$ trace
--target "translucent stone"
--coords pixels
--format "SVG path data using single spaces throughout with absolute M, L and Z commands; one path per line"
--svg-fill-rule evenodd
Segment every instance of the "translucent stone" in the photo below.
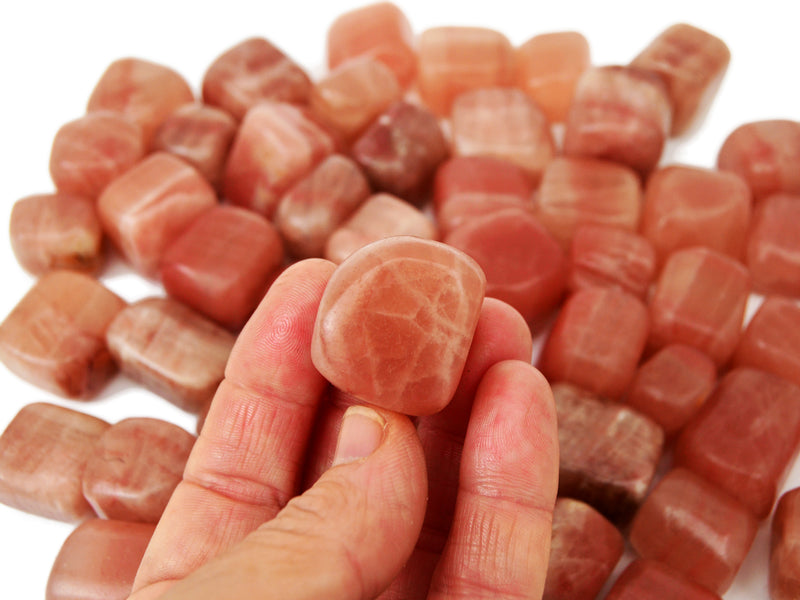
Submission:
M 276 228 L 262 216 L 251 211 L 228 205 L 220 205 L 203 213 L 167 248 L 161 263 L 160 276 L 166 290 L 170 295 L 208 317 L 231 329 L 239 329 L 245 323 L 261 300 L 276 272 L 282 266 L 284 254 L 281 240 Z
M 425 193 L 439 164 L 447 158 L 448 151 L 445 139 L 436 117 L 425 108 L 403 101 L 394 104 L 375 121 L 353 145 L 352 155 L 376 188 L 413 201 L 420 199 Z
M 597 511 L 587 504 L 568 498 L 558 498 L 554 509 L 549 563 L 542 600 L 594 600 L 621 557 L 624 549 L 624 541 L 621 533 Z
M 652 71 L 658 74 L 666 84 L 673 112 L 671 135 L 680 135 L 686 131 L 709 106 L 718 89 L 730 61 L 730 51 L 722 40 L 703 30 L 687 24 L 677 24 L 668 28 L 657 37 L 631 62 L 632 66 Z
M 576 230 L 582 225 L 593 224 L 612 226 L 633 231 L 638 228 L 641 206 L 642 189 L 636 173 L 626 166 L 601 160 L 560 157 L 551 161 L 545 169 L 538 194 L 536 212 L 538 218 L 564 248 L 568 248 Z
M 449 403 L 459 382 L 483 301 L 485 280 L 480 268 L 471 258 L 451 247 L 437 242 L 402 236 L 375 242 L 355 253 L 336 270 L 325 288 L 314 328 L 311 350 L 312 361 L 321 374 L 339 389 L 364 401 L 392 410 L 412 415 L 433 414 Z
M 524 92 L 509 88 L 476 89 L 460 95 L 452 105 L 452 141 L 453 153 L 458 156 L 485 155 L 507 160 L 525 169 L 534 181 L 538 182 L 546 165 L 554 157 L 555 147 L 549 124 L 542 112 Z
M 611 226 L 586 224 L 579 227 L 575 232 L 570 246 L 567 285 L 572 292 L 589 287 L 616 287 L 641 299 L 645 299 L 656 272 L 655 252 L 647 239 L 630 231 Z
M 147 150 L 156 130 L 171 113 L 180 106 L 194 101 L 194 95 L 186 80 L 177 72 L 165 66 L 137 58 L 124 58 L 113 62 L 105 71 L 93 90 L 88 102 L 87 111 L 92 112 L 107 110 L 120 113 L 141 127 L 144 145 Z
M 722 594 L 728 589 L 750 548 L 758 527 L 757 521 L 744 506 L 724 492 L 687 470 L 678 468 L 670 471 L 656 486 L 639 509 L 631 525 L 629 539 L 636 552 L 643 558 L 661 562 L 677 571 L 684 577 L 718 594 Z
M 769 583 L 770 596 L 771 600 L 792 600 L 797 598 L 800 591 L 800 488 L 795 488 L 783 494 L 778 503 L 772 522 L 771 531 L 771 541 Z
M 755 201 L 759 201 L 776 192 L 784 192 L 800 194 L 800 170 L 796 167 L 800 159 L 800 121 L 782 120 L 767 120 L 743 124 L 737 128 L 725 139 L 717 158 L 718 169 L 736 172 L 748 182 Z
M 701 586 L 685 579 L 676 571 L 659 562 L 640 559 L 636 559 L 621 573 L 606 596 L 604 600 L 721 600 L 720 596 Z
M 146 149 L 143 141 L 141 127 L 118 113 L 102 111 L 88 114 L 61 127 L 54 138 L 50 156 L 49 168 L 52 179 L 58 191 L 85 196 L 94 200 L 111 181 L 134 165 L 145 155 Z
M 223 177 L 223 195 L 232 203 L 253 210 L 271 219 L 282 195 L 309 172 L 313 167 L 334 150 L 333 142 L 329 135 L 302 110 L 289 104 L 269 102 L 263 102 L 249 111 L 242 122 L 229 154 Z
M 205 103 L 220 108 L 229 113 L 238 120 L 243 119 L 248 110 L 260 102 L 270 101 L 305 104 L 309 97 L 312 83 L 305 71 L 270 42 L 263 38 L 255 37 L 243 41 L 227 50 L 210 65 L 204 76 L 202 84 L 202 95 Z
M 727 256 L 706 248 L 697 247 L 673 252 L 664 266 L 650 301 L 651 328 L 650 343 L 656 349 L 671 343 L 680 343 L 695 347 L 712 358 L 718 367 L 724 365 L 732 355 L 740 338 L 750 286 L 748 273 L 744 266 Z
M 164 251 L 197 217 L 217 204 L 217 197 L 212 187 L 197 171 L 182 160 L 168 153 L 159 152 L 152 154 L 107 186 L 97 202 L 98 214 L 104 229 L 124 258 L 139 272 L 153 278 L 156 274 Z
M 763 200 L 756 206 L 746 247 L 746 262 L 750 272 L 755 290 L 767 294 L 782 294 L 800 297 L 800 238 L 797 234 L 796 224 L 800 222 L 800 194 L 786 194 L 778 193 Z
M 179 108 L 164 121 L 156 133 L 153 143 L 153 150 L 168 152 L 183 159 L 199 171 L 208 182 L 216 188 L 220 187 L 223 168 L 238 126 L 236 122 L 227 112 L 201 104 L 188 104 Z
M 230 332 L 176 301 L 168 298 L 145 298 L 127 307 L 119 313 L 109 327 L 106 335 L 109 349 L 123 372 L 152 391 L 187 411 L 197 413 L 211 399 L 223 377 L 225 365 L 236 337 Z
M 47 583 L 45 600 L 125 600 L 130 595 L 136 573 L 154 530 L 154 525 L 97 519 L 91 519 L 78 526 L 65 541 L 56 558 Z
M 369 56 L 386 64 L 394 73 L 397 79 L 403 87 L 408 86 L 415 77 L 417 59 L 414 47 L 414 35 L 407 18 L 397 6 L 388 2 L 381 2 L 361 7 L 340 15 L 331 25 L 327 34 L 327 52 L 329 69 L 333 69 L 352 58 L 360 56 Z
M 26 381 L 54 393 L 71 398 L 90 398 L 100 390 L 116 372 L 116 367 L 106 346 L 104 336 L 109 323 L 125 305 L 124 301 L 88 275 L 68 271 L 54 271 L 41 276 L 0 325 L 0 358 L 7 368 Z
M 430 109 L 441 116 L 449 114 L 454 100 L 462 93 L 481 88 L 510 86 L 513 81 L 514 73 L 514 50 L 506 36 L 497 31 L 481 27 L 448 26 L 431 28 L 424 31 L 419 35 L 417 84 L 421 98 Z
M 566 271 L 566 259 L 558 244 L 529 212 L 512 208 L 472 219 L 451 232 L 443 241 L 473 257 L 486 275 L 486 295 L 503 300 L 519 311 L 529 324 L 533 325 L 556 307 L 564 294 Z
M 697 246 L 705 246 L 737 259 L 742 259 L 751 216 L 751 195 L 746 182 L 736 174 L 694 167 L 673 165 L 659 169 L 648 178 L 645 190 L 641 227 L 642 234 L 650 240 L 656 251 L 660 265 L 675 250 Z
M 370 186 L 359 168 L 351 159 L 339 154 L 332 154 L 321 163 L 314 170 L 286 193 L 279 202 L 274 221 L 290 253 L 296 258 L 323 257 L 326 242 L 331 235 L 370 195 Z
M 590 67 L 590 50 L 587 40 L 582 34 L 572 31 L 565 31 L 536 35 L 518 47 L 515 54 L 516 74 L 515 81 L 517 86 L 527 93 L 543 111 L 550 123 L 564 122 L 571 103 L 577 81 L 582 73 Z
M 371 196 L 338 228 L 329 237 L 325 246 L 325 258 L 338 264 L 342 262 L 354 252 L 372 242 L 398 235 L 411 236 L 432 240 L 437 238 L 436 226 L 423 212 L 401 199 L 385 193 L 380 193 Z
M 675 449 L 675 464 L 690 469 L 741 502 L 760 520 L 770 513 L 776 497 L 777 489 L 800 444 L 800 388 L 782 378 L 763 371 L 741 367 L 731 371 L 721 379 L 713 395 L 697 415 L 685 428 L 678 439 Z
M 34 275 L 39 275 L 55 269 L 66 269 L 91 273 L 96 271 L 104 261 L 103 233 L 92 198 L 61 192 L 26 197 L 19 200 L 13 206 L 10 217 L 9 230 L 12 249 L 21 266 Z
M 129 418 L 112 425 L 102 433 L 86 463 L 82 479 L 82 487 L 84 496 L 100 518 L 157 524 L 173 491 L 182 478 L 184 468 L 196 438 L 176 425 L 162 420 L 147 418 Z
M 653 479 L 662 451 L 664 436 L 661 428 L 648 418 L 625 406 L 615 403 L 602 401 L 598 396 L 566 383 L 555 383 L 552 387 L 557 411 L 560 454 L 559 483 L 559 495 L 581 500 L 589 504 L 616 523 L 623 524 L 630 518 L 644 498 Z
M 667 436 L 674 436 L 693 417 L 710 395 L 716 383 L 716 366 L 709 357 L 692 347 L 678 344 L 672 344 L 664 347 L 639 367 L 625 399 L 626 403 L 656 421 L 664 430 Z
M 81 487 L 81 478 L 87 461 L 94 451 L 96 442 L 109 426 L 105 421 L 67 408 L 45 403 L 35 403 L 24 406 L 8 425 L 0 438 L 0 502 L 18 509 L 44 517 L 69 522 L 76 522 L 95 515 L 94 511 L 84 498 Z
M 541 370 L 551 382 L 566 381 L 603 396 L 619 398 L 629 386 L 646 343 L 648 332 L 648 315 L 644 303 L 636 297 L 617 289 L 594 287 L 574 292 L 566 301 L 545 343 L 541 357 Z
M 563 148 L 564 154 L 568 156 L 606 159 L 624 164 L 645 175 L 657 165 L 671 126 L 671 108 L 665 86 L 657 75 L 648 71 L 630 67 L 607 66 L 590 68 L 579 78 L 566 121 Z

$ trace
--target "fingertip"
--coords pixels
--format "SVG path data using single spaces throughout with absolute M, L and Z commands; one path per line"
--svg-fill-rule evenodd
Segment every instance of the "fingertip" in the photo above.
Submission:
M 529 360 L 532 355 L 533 342 L 530 328 L 520 313 L 510 305 L 503 301 L 495 298 L 487 297 L 484 301 L 478 327 L 482 327 L 485 332 L 491 332 L 490 339 L 497 337 L 497 341 L 502 340 L 509 350 L 508 355 L 517 357 L 521 360 Z

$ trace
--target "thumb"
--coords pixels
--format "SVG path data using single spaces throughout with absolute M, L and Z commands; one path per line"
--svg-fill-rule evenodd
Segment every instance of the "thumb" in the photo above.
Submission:
M 169 590 L 164 599 L 237 599 L 246 598 L 299 600 L 324 598 L 334 600 L 374 598 L 388 586 L 413 551 L 424 516 L 427 488 L 423 451 L 414 428 L 407 416 L 360 406 L 349 407 L 343 418 L 333 466 L 306 492 L 290 501 L 275 518 L 261 526 L 228 552 L 216 558 Z

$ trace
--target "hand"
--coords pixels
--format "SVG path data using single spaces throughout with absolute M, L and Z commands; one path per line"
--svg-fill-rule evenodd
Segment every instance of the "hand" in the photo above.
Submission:
M 310 343 L 317 307 L 334 265 L 314 258 L 292 266 L 274 284 L 240 336 L 184 474 L 158 526 L 140 568 L 131 600 L 275 598 L 284 600 L 366 598 L 541 598 L 548 559 L 552 511 L 557 487 L 558 457 L 555 411 L 548 384 L 530 364 L 531 340 L 527 327 L 518 314 L 500 301 L 486 299 L 465 369 L 453 402 L 441 413 L 419 419 L 416 428 L 406 416 L 375 408 L 352 407 L 352 399 L 330 387 L 310 363 Z M 314 484 L 299 496 L 304 477 Z

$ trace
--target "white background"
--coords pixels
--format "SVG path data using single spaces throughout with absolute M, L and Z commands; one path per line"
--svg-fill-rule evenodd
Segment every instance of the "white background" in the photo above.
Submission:
M 52 138 L 60 125 L 81 115 L 93 85 L 110 61 L 125 56 L 142 57 L 174 67 L 198 90 L 205 68 L 218 54 L 248 36 L 266 36 L 313 73 L 322 72 L 326 28 L 337 15 L 360 4 L 345 1 L 305 2 L 301 0 L 209 3 L 176 1 L 94 2 L 82 1 L 5 3 L 0 20 L 0 184 L 0 222 L 5 233 L 12 203 L 25 195 L 52 191 L 47 165 Z M 712 110 L 698 131 L 669 145 L 664 160 L 712 167 L 722 141 L 738 124 L 759 119 L 782 118 L 800 119 L 800 85 L 796 74 L 800 50 L 795 2 L 719 3 L 695 1 L 648 2 L 630 1 L 578 2 L 494 1 L 481 3 L 416 1 L 399 2 L 417 32 L 434 25 L 478 25 L 499 29 L 516 45 L 536 34 L 567 29 L 580 31 L 589 39 L 594 64 L 628 63 L 656 34 L 675 22 L 688 22 L 720 36 L 732 49 L 732 62 Z M 52 561 L 72 526 L 30 516 L 0 505 L 0 597 L 24 600 L 42 599 Z M 130 416 L 155 416 L 176 422 L 193 432 L 195 419 L 119 377 L 99 399 L 84 404 L 58 399 L 22 382 L 0 365 L 0 431 L 24 404 L 47 399 L 114 421 Z M 725 599 L 765 599 L 768 537 L 766 522 L 737 580 Z M 0 319 L 5 316 L 33 282 L 17 265 L 4 232 L 0 247 L 3 282 L 0 294 Z M 161 291 L 157 285 L 145 282 L 117 263 L 101 276 L 105 283 L 129 301 Z M 800 486 L 800 465 L 796 465 L 784 487 Z

